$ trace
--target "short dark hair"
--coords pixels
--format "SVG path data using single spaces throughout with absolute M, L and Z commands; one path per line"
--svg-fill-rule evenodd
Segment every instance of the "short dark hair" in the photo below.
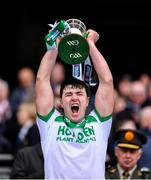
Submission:
M 72 77 L 72 78 L 65 79 L 62 83 L 61 85 L 60 92 L 60 97 L 62 97 L 63 91 L 66 86 L 70 85 L 75 88 L 83 89 L 83 87 L 86 91 L 87 96 L 89 97 L 90 96 L 90 92 L 89 88 L 84 81 L 82 81 L 78 79 Z

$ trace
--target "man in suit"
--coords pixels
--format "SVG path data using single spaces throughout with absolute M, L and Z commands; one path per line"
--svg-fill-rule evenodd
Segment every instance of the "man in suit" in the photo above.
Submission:
M 150 179 L 151 177 L 151 171 L 146 169 L 148 171 L 144 171 L 144 169 L 143 170 L 138 167 L 137 163 L 141 156 L 143 152 L 142 151 L 142 145 L 146 143 L 147 142 L 147 138 L 146 137 L 141 131 L 130 129 L 121 129 L 123 130 L 118 130 L 116 134 L 115 135 L 115 139 L 116 145 L 114 151 L 115 155 L 117 159 L 117 164 L 112 166 L 108 165 L 108 167 L 106 167 L 106 171 L 105 173 L 106 179 Z
M 26 147 L 21 149 L 17 152 L 16 157 L 13 164 L 11 173 L 10 178 L 11 179 L 43 179 L 44 177 L 44 163 L 43 156 L 40 143 L 37 144 L 33 146 Z

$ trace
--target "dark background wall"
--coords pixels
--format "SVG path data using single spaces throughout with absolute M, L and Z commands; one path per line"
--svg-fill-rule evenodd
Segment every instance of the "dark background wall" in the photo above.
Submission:
M 47 24 L 49 23 L 53 23 L 57 20 L 75 18 L 82 20 L 86 24 L 87 28 L 92 28 L 99 32 L 100 36 L 100 41 L 96 44 L 106 59 L 111 69 L 116 82 L 122 74 L 129 73 L 136 77 L 145 72 L 151 74 L 151 5 L 146 1 L 116 1 L 112 2 L 108 1 L 97 1 L 93 0 L 92 2 L 76 0 L 66 1 L 59 1 L 45 1 L 35 2 L 21 1 L 14 5 L 13 2 L 6 2 L 1 8 L 0 18 L 1 22 L 1 40 L 0 73 L 1 77 L 9 81 L 11 88 L 16 84 L 16 76 L 18 69 L 24 66 L 31 66 L 36 72 L 42 57 L 46 49 L 44 41 L 44 37 L 48 32 L 49 28 Z

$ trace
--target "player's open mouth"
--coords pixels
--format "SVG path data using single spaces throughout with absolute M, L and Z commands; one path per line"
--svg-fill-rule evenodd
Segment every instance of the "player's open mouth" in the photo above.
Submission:
M 72 113 L 78 113 L 79 109 L 79 106 L 77 105 L 72 105 L 71 108 Z

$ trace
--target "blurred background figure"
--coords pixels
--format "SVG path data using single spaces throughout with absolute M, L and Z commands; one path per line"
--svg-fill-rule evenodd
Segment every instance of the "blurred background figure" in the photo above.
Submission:
M 128 98 L 128 101 L 126 109 L 130 111 L 133 115 L 134 120 L 137 122 L 138 116 L 137 118 L 138 113 L 144 105 L 146 103 L 147 99 L 147 91 L 146 87 L 140 80 L 136 80 L 131 83 L 130 90 Z
M 143 147 L 143 154 L 139 162 L 139 165 L 142 167 L 149 167 L 151 170 L 151 106 L 147 106 L 143 108 L 142 109 L 139 114 L 139 119 L 138 117 L 139 121 L 138 120 L 140 127 L 140 128 L 144 133 L 147 137 L 148 141 L 147 142 Z
M 151 79 L 149 75 L 145 73 L 144 73 L 140 75 L 140 81 L 142 81 L 142 83 L 146 86 L 147 92 L 147 99 L 143 105 L 143 107 L 150 105 L 151 107 Z
M 129 129 L 125 129 L 121 130 L 118 130 L 115 135 L 115 139 L 116 145 L 114 151 L 117 161 L 116 165 L 112 166 L 108 166 L 106 169 L 106 179 L 150 179 L 151 177 L 151 171 L 144 172 L 144 171 L 140 169 L 137 163 L 141 156 L 143 152 L 142 150 L 142 146 L 147 142 L 147 138 L 146 137 L 141 131 Z
M 6 153 L 11 152 L 11 145 L 7 138 L 6 139 L 5 134 L 7 123 L 11 118 L 12 116 L 12 112 L 9 99 L 10 92 L 8 83 L 6 83 L 8 82 L 2 79 L 0 79 L 0 153 Z
M 16 152 L 21 148 L 28 146 L 30 146 L 38 143 L 40 140 L 38 127 L 36 132 L 33 128 L 31 132 L 31 128 L 36 127 L 34 126 L 36 123 L 35 124 L 36 114 L 35 104 L 33 103 L 25 102 L 21 104 L 20 105 L 17 112 L 17 121 L 20 126 L 20 129 L 17 136 L 15 151 Z M 32 133 L 32 131 L 34 131 L 34 132 L 31 137 L 31 135 L 28 133 Z M 32 143 L 32 144 L 30 143 L 31 141 Z
M 148 84 L 148 98 L 151 103 L 151 82 Z M 150 106 L 151 104 L 150 102 Z
M 39 143 L 33 146 L 23 148 L 18 151 L 15 157 L 15 159 L 13 163 L 10 175 L 10 179 L 44 179 L 44 161 L 41 146 L 41 144 Z
M 59 61 L 58 60 L 54 67 L 52 73 L 50 83 L 51 81 L 51 85 L 54 92 L 55 100 L 55 106 L 59 111 L 61 107 L 60 104 L 60 91 L 61 83 L 65 80 L 66 76 L 66 73 L 64 65 Z
M 10 100 L 12 112 L 12 116 L 11 121 L 10 120 L 7 124 L 7 127 L 5 136 L 8 138 L 11 143 L 13 148 L 16 142 L 16 138 L 20 128 L 20 125 L 18 124 L 16 115 L 18 110 L 19 105 L 24 102 L 32 102 L 34 101 L 34 97 L 35 93 L 34 94 L 35 78 L 35 74 L 33 70 L 31 68 L 27 67 L 20 68 L 17 74 L 17 79 L 18 85 L 12 89 L 11 93 L 10 94 Z
M 146 73 L 142 73 L 141 75 L 140 73 L 139 80 L 147 87 L 151 81 L 151 80 L 150 76 Z
M 114 116 L 115 115 L 120 112 L 125 110 L 127 106 L 127 102 L 125 98 L 118 94 L 118 91 L 115 96 L 115 102 L 113 112 Z
M 10 94 L 9 86 L 7 82 L 7 81 L 0 79 L 0 123 L 2 123 L 6 121 L 11 118 L 12 114 L 12 111 L 11 110 L 9 98 Z
M 51 83 L 53 90 L 55 93 L 55 94 L 59 96 L 60 94 L 60 86 L 63 81 L 64 81 L 66 76 L 65 69 L 64 65 L 59 61 L 58 60 L 54 67 L 52 72 L 51 79 Z
M 118 92 L 120 96 L 126 99 L 128 98 L 130 91 L 130 87 L 132 80 L 132 79 L 131 75 L 127 74 L 124 74 L 119 80 L 117 87 Z
M 18 106 L 23 102 L 25 101 L 29 101 L 33 100 L 34 96 L 34 92 L 35 78 L 35 74 L 33 70 L 31 68 L 27 67 L 24 67 L 19 70 L 17 75 L 18 85 L 19 86 L 15 87 L 11 94 L 11 106 L 14 113 L 18 110 Z

